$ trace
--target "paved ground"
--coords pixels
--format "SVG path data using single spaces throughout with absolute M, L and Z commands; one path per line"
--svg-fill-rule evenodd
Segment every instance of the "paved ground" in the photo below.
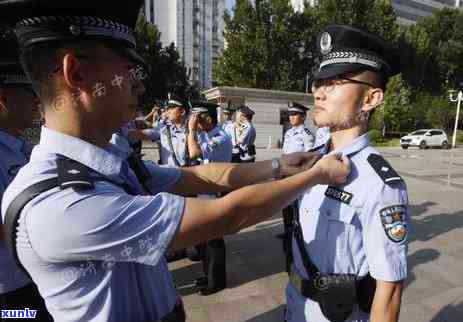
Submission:
M 408 186 L 413 230 L 410 237 L 409 260 L 409 276 L 406 285 L 400 322 L 463 322 L 463 149 L 449 150 L 427 150 L 391 148 L 379 149 L 404 178 Z M 283 291 L 287 280 L 283 265 L 283 260 L 280 242 L 274 236 L 282 230 L 282 222 L 277 214 L 273 219 L 246 230 L 237 235 L 227 237 L 227 263 L 229 288 L 218 294 L 205 297 L 199 296 L 192 285 L 192 280 L 200 274 L 200 265 L 185 260 L 174 263 L 171 268 L 185 302 L 190 322 L 242 322 L 281 322 L 285 300 Z M 280 150 L 258 150 L 259 158 L 268 158 L 279 154 Z

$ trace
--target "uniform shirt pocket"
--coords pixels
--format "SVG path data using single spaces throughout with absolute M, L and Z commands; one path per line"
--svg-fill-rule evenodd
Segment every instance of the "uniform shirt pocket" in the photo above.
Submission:
M 326 229 L 327 263 L 328 273 L 349 273 L 353 272 L 354 266 L 354 260 L 352 252 L 352 247 L 356 237 L 356 227 L 355 222 L 356 208 L 337 202 L 327 207 L 324 207 L 320 215 L 326 218 Z

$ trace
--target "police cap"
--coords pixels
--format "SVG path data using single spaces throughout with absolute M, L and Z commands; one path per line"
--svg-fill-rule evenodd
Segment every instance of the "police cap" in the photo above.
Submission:
M 314 75 L 313 79 L 316 80 L 330 78 L 348 73 L 369 70 L 376 72 L 386 78 L 397 74 L 399 70 L 398 63 L 394 53 L 384 39 L 372 33 L 347 25 L 329 25 L 323 29 L 317 38 L 317 50 L 321 57 L 321 60 L 317 70 Z
M 191 112 L 194 113 L 207 113 L 211 115 L 215 115 L 217 113 L 217 109 L 219 106 L 218 104 L 212 103 L 205 101 L 193 101 L 192 103 L 191 101 L 192 108 Z
M 19 53 L 18 49 L 17 40 L 12 30 L 8 29 L 6 28 L 0 28 L 0 86 L 30 86 L 31 82 L 24 72 L 21 65 L 19 61 Z
M 139 63 L 144 64 L 143 58 L 135 52 L 136 43 L 133 29 L 134 30 L 143 0 L 121 0 L 117 1 L 109 0 L 81 0 L 77 1 L 67 0 L 0 0 L 0 21 L 6 21 L 15 26 L 15 31 L 18 37 L 20 49 L 24 50 L 34 45 L 58 41 L 68 41 L 90 39 L 107 40 L 115 43 L 120 53 Z
M 304 114 L 304 116 L 309 109 L 309 108 L 303 105 L 296 102 L 289 102 L 288 105 L 288 110 L 290 115 L 299 114 Z
M 241 105 L 243 106 L 240 106 L 238 110 L 243 114 L 249 116 L 253 116 L 255 113 L 252 109 L 245 105 Z

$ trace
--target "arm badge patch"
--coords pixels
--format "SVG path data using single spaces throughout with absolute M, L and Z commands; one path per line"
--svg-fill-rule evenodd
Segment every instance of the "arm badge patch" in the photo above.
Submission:
M 381 222 L 384 230 L 387 236 L 391 241 L 395 243 L 400 243 L 407 239 L 408 229 L 405 216 L 406 216 L 406 205 L 395 205 L 384 208 L 380 210 Z

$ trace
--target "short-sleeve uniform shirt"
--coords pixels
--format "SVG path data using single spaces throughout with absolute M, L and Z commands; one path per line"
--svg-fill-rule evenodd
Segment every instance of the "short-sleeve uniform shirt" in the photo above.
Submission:
M 172 124 L 164 122 L 159 122 L 158 125 L 151 129 L 145 130 L 142 132 L 154 142 L 160 141 L 160 152 L 161 164 L 176 167 L 178 166 L 175 161 L 174 154 L 179 163 L 180 166 L 187 166 L 188 162 L 187 139 L 188 131 L 187 127 L 178 127 Z M 170 131 L 171 135 L 172 149 L 169 141 L 168 133 Z
M 306 152 L 310 150 L 314 145 L 315 138 L 311 131 L 303 125 L 291 128 L 286 131 L 284 139 L 283 150 L 283 154 L 287 154 L 297 152 Z
M 203 131 L 198 134 L 198 140 L 200 147 L 202 151 L 202 158 L 204 163 L 215 162 L 227 162 L 231 161 L 232 153 L 232 145 L 230 137 L 217 125 L 215 128 L 208 132 Z
M 346 184 L 336 186 L 318 185 L 308 189 L 299 200 L 299 217 L 306 249 L 312 261 L 322 273 L 343 273 L 354 274 L 360 277 L 364 276 L 369 272 L 374 279 L 389 281 L 397 281 L 405 279 L 407 275 L 407 260 L 408 202 L 406 187 L 402 180 L 386 162 L 375 170 L 371 163 L 380 164 L 376 161 L 381 158 L 376 150 L 369 146 L 367 135 L 365 134 L 346 147 L 339 151 L 350 158 L 352 165 L 352 171 Z M 303 321 L 328 322 L 321 312 L 318 304 L 302 296 L 290 282 L 287 288 L 287 322 Z M 296 242 L 293 237 L 293 252 L 296 273 L 305 279 L 309 278 L 306 270 L 302 263 L 301 256 Z M 353 313 L 346 321 L 369 321 L 369 316 L 355 305 Z M 389 175 L 386 183 L 377 172 Z M 327 152 L 327 145 L 317 150 L 323 153 Z
M 153 177 L 144 185 L 149 189 L 149 193 L 143 189 L 126 161 L 110 151 L 81 140 L 43 127 L 40 144 L 33 151 L 30 163 L 21 169 L 5 193 L 2 206 L 3 217 L 12 200 L 27 187 L 35 183 L 56 176 L 57 160 L 63 158 L 73 159 L 112 182 L 96 181 L 92 189 L 80 190 L 55 188 L 38 196 L 26 205 L 20 216 L 17 241 L 18 256 L 36 283 L 49 311 L 55 320 L 66 322 L 89 321 L 94 322 L 157 321 L 171 311 L 179 300 L 164 256 L 179 226 L 184 208 L 184 198 L 163 192 L 178 180 L 181 174 L 179 169 L 158 167 L 153 164 L 147 166 Z M 134 193 L 128 194 L 121 184 L 127 185 Z

